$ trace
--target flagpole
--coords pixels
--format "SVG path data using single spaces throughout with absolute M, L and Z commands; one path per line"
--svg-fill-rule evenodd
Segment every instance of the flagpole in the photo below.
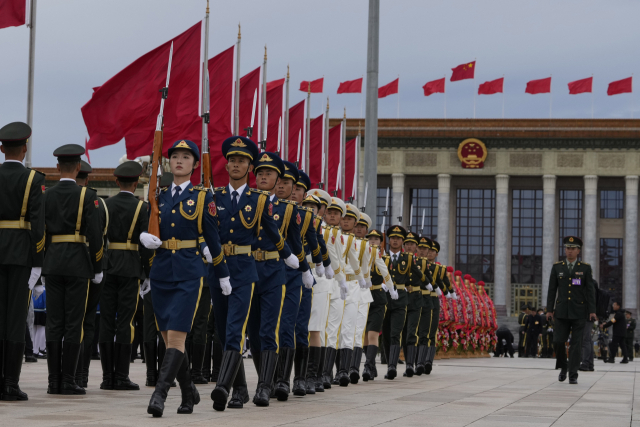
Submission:
M 236 53 L 236 83 L 235 88 L 234 111 L 234 134 L 237 135 L 239 134 L 239 103 L 240 75 L 240 58 L 241 36 L 241 27 L 240 22 L 238 26 L 239 29 L 237 42 Z
M 551 80 L 550 81 L 550 92 L 549 90 L 550 98 L 550 113 L 549 117 L 551 120 L 552 116 L 552 73 L 550 76 Z
M 282 146 L 283 154 L 282 159 L 288 160 L 288 156 L 289 132 L 289 81 L 290 77 L 289 68 L 289 63 L 287 67 L 285 105 L 284 124 Z
M 633 74 L 632 72 L 631 79 L 631 86 L 632 84 L 631 91 L 630 101 L 631 107 L 631 118 L 633 119 L 634 116 L 633 111 L 634 106 L 633 99 Z
M 475 69 L 474 71 L 473 84 L 474 90 L 473 109 L 473 117 L 475 120 L 476 116 L 476 93 L 477 91 L 475 85 Z M 476 58 L 474 58 L 474 67 L 477 65 Z
M 591 118 L 594 119 L 594 98 L 593 83 L 594 79 L 592 73 L 592 86 L 591 90 L 592 98 Z
M 444 77 L 445 83 L 444 100 L 444 118 L 446 121 L 447 116 L 446 115 L 446 74 Z
M 362 120 L 363 116 L 363 106 L 364 92 L 362 90 L 362 84 L 361 86 L 361 95 L 360 112 L 360 117 Z M 364 77 L 362 74 L 362 78 L 364 81 Z
M 208 58 L 209 23 L 209 15 L 210 11 L 209 6 L 209 0 L 207 0 L 207 5 L 205 17 L 205 23 L 204 46 L 202 68 L 202 103 L 201 107 L 202 127 L 202 150 L 204 154 L 204 148 L 208 148 L 206 152 L 209 152 L 208 136 L 209 110 L 210 106 L 208 100 L 209 96 L 209 92 Z M 204 168 L 201 168 L 201 182 L 204 186 L 205 179 L 204 178 Z
M 307 106 L 306 104 L 307 112 L 306 127 L 305 142 L 304 153 L 305 165 L 304 170 L 308 173 L 309 167 L 309 156 L 310 134 L 310 111 L 311 107 L 310 98 L 311 93 L 310 82 L 308 84 L 308 89 Z
M 264 141 L 266 138 L 266 123 L 264 114 L 266 110 L 266 96 L 267 74 L 267 47 L 265 43 L 265 50 L 263 68 L 263 81 L 262 94 L 261 111 L 259 116 L 260 118 L 261 129 L 260 136 L 260 141 Z M 266 150 L 266 144 L 265 146 L 265 152 Z
M 503 79 L 502 96 L 502 116 L 503 120 L 505 118 L 504 113 L 504 73 L 503 75 Z
M 325 116 L 324 135 L 324 139 L 323 143 L 325 156 L 323 160 L 323 164 L 322 166 L 324 173 L 323 188 L 325 191 L 328 190 L 328 183 L 329 179 L 328 170 L 329 170 L 328 166 L 328 162 L 329 150 L 328 152 L 329 144 L 329 97 L 327 97 L 327 103 Z
M 29 54 L 28 77 L 28 89 L 27 112 L 27 123 L 33 130 L 33 105 L 34 83 L 35 50 L 36 24 L 36 12 L 37 0 L 31 0 L 30 13 L 30 21 L 29 25 L 30 29 L 29 44 Z M 27 142 L 27 149 L 25 165 L 28 167 L 32 167 L 32 137 L 30 137 Z
M 399 74 L 398 77 L 398 85 L 397 102 L 397 117 L 399 120 L 400 116 L 400 102 L 399 85 Z
M 346 108 L 345 106 L 342 124 L 341 152 L 341 166 L 340 164 L 341 172 L 341 191 L 342 197 L 341 197 L 344 202 L 345 198 L 345 174 L 346 152 Z

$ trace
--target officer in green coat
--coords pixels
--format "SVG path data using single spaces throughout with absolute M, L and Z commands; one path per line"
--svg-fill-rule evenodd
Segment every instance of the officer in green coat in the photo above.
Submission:
M 552 269 L 549 281 L 547 308 L 547 318 L 553 318 L 555 324 L 553 341 L 556 354 L 557 365 L 561 370 L 558 378 L 561 382 L 566 379 L 568 370 L 570 384 L 577 384 L 578 370 L 581 359 L 582 335 L 587 319 L 596 321 L 595 308 L 595 285 L 594 287 L 591 265 L 577 260 L 583 242 L 578 237 L 568 236 L 563 239 L 565 250 L 566 260 L 555 263 Z M 564 346 L 571 333 L 571 338 L 568 365 Z
M 625 316 L 627 324 L 626 335 L 626 343 L 629 361 L 633 361 L 634 355 L 634 347 L 633 343 L 636 326 L 636 320 L 632 318 L 632 313 L 629 311 L 625 311 Z

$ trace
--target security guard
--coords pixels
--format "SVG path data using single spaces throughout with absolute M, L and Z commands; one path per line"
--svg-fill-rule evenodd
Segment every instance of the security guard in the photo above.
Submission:
M 76 185 L 75 179 L 81 168 L 80 158 L 85 152 L 84 148 L 75 144 L 68 144 L 54 150 L 54 156 L 58 157 L 58 169 L 60 173 L 60 182 L 46 191 L 45 198 L 46 251 L 42 273 L 47 291 L 47 323 L 46 328 L 47 350 L 47 359 L 49 374 L 48 394 L 86 394 L 85 389 L 75 384 L 75 373 L 81 346 L 84 337 L 82 326 L 88 297 L 89 287 L 102 281 L 103 234 L 99 214 L 100 203 L 94 190 Z
M 417 275 L 412 275 L 406 289 L 408 301 L 407 308 L 407 313 L 403 330 L 401 342 L 405 358 L 405 372 L 402 376 L 411 377 L 415 374 L 415 365 L 417 353 L 418 330 L 424 304 L 422 294 L 422 288 L 428 284 L 421 281 L 421 277 Z M 414 256 L 414 262 L 420 267 L 415 255 L 418 250 L 418 236 L 412 232 L 408 231 L 403 245 L 404 252 Z
M 522 302 L 521 307 L 521 311 L 518 316 L 519 332 L 518 357 L 525 357 L 525 345 L 526 340 L 525 339 L 526 327 L 528 323 L 528 309 L 526 304 Z
M 92 352 L 92 347 L 94 340 L 96 316 L 97 309 L 101 296 L 103 284 L 106 281 L 104 275 L 101 283 L 93 283 L 89 288 L 89 294 L 83 324 L 84 337 L 82 346 L 80 348 L 80 353 L 76 370 L 76 383 L 81 387 L 86 388 L 88 383 L 89 369 Z M 98 197 L 99 204 L 98 206 L 100 221 L 100 228 L 103 232 L 103 248 L 102 266 L 104 272 L 107 267 L 107 240 L 106 233 L 108 225 L 109 214 L 105 202 L 102 198 Z M 85 161 L 81 159 L 81 168 L 76 178 L 76 183 L 82 187 L 87 187 L 89 174 L 92 173 L 92 167 Z
M 587 318 L 596 321 L 595 308 L 595 289 L 590 265 L 577 260 L 582 244 L 581 238 L 568 236 L 563 239 L 566 260 L 558 262 L 553 265 L 549 281 L 549 287 L 547 303 L 547 317 L 555 319 L 554 344 L 558 365 L 561 371 L 558 378 L 561 382 L 566 379 L 568 370 L 570 384 L 577 384 L 578 370 L 581 359 L 581 352 L 583 331 Z M 568 364 L 564 345 L 571 334 Z
M 223 244 L 224 253 L 231 276 L 231 283 L 219 281 L 210 270 L 209 281 L 217 328 L 224 351 L 217 384 L 211 395 L 214 410 L 225 411 L 229 394 L 234 384 L 233 408 L 240 408 L 239 403 L 247 403 L 249 399 L 245 384 L 242 356 L 245 334 L 255 282 L 259 279 L 251 246 L 262 229 L 266 233 L 266 237 L 274 244 L 279 254 L 291 268 L 297 269 L 299 265 L 298 259 L 291 251 L 281 235 L 273 218 L 274 205 L 269 200 L 269 192 L 249 188 L 247 184 L 247 176 L 253 169 L 253 162 L 258 159 L 259 149 L 253 141 L 245 137 L 233 136 L 225 140 L 222 145 L 222 154 L 227 160 L 226 168 L 229 173 L 229 186 L 215 188 L 221 240 Z
M 24 167 L 22 163 L 27 151 L 27 141 L 31 134 L 31 129 L 26 123 L 17 122 L 6 125 L 0 130 L 0 150 L 4 154 L 5 162 L 0 165 L 0 241 L 0 329 L 0 398 L 7 401 L 28 400 L 28 395 L 20 390 L 19 382 L 25 345 L 25 327 L 31 292 L 40 276 L 44 252 L 44 174 Z
M 433 288 L 433 284 L 429 283 L 421 289 L 422 307 L 422 313 L 419 321 L 418 336 L 417 359 L 415 373 L 419 376 L 425 372 L 425 366 L 430 351 L 429 334 L 433 325 L 438 323 L 440 319 L 434 318 L 434 313 L 433 302 L 431 297 L 432 291 L 435 295 Z M 423 235 L 419 238 L 416 261 L 421 271 L 430 270 L 436 282 L 439 274 L 440 265 L 433 263 L 433 271 L 432 264 L 428 258 L 428 253 L 433 244 L 431 240 Z
M 139 386 L 128 379 L 131 349 L 134 337 L 133 318 L 137 309 L 138 297 L 140 290 L 139 281 L 143 280 L 143 293 L 150 288 L 150 279 L 144 279 L 150 275 L 150 262 L 153 252 L 140 244 L 140 234 L 148 231 L 147 204 L 134 196 L 143 167 L 135 161 L 128 161 L 121 164 L 115 169 L 114 174 L 120 193 L 106 200 L 110 221 L 107 234 L 109 239 L 108 254 L 108 264 L 101 302 L 100 339 L 99 345 L 103 372 L 103 382 L 99 388 L 109 390 L 139 390 Z

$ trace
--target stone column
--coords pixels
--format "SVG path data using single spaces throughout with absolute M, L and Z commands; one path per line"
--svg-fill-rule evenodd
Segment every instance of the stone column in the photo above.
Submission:
M 509 175 L 499 174 L 496 178 L 495 222 L 495 240 L 494 263 L 494 302 L 497 315 L 506 316 L 507 312 L 506 303 L 507 289 L 509 282 L 508 271 L 508 267 L 510 260 L 510 256 L 508 252 L 510 229 L 508 220 L 509 216 Z
M 634 318 L 637 314 L 637 306 L 638 266 L 638 188 L 639 176 L 625 176 L 626 187 L 625 192 L 625 236 L 623 242 L 624 249 L 623 260 L 624 269 L 623 272 L 623 307 L 627 309 L 633 313 Z
M 558 225 L 556 222 L 556 175 L 543 175 L 543 230 L 542 253 L 542 297 L 541 302 L 543 307 L 547 307 L 547 300 L 549 280 L 553 264 L 556 260 L 556 248 L 557 244 L 556 233 L 558 229 Z
M 441 247 L 438 257 L 438 261 L 445 265 L 449 265 L 454 261 L 448 259 L 449 251 L 449 224 L 450 186 L 451 176 L 448 174 L 438 174 L 438 217 L 437 240 Z
M 392 176 L 392 216 L 390 220 L 390 225 L 394 224 L 398 224 L 398 217 L 402 214 L 403 217 L 401 226 L 402 225 L 407 222 L 409 212 L 405 212 L 402 208 L 402 203 L 403 205 L 405 201 L 403 195 L 404 195 L 405 175 L 402 173 L 393 173 Z
M 585 262 L 591 264 L 594 276 L 597 280 L 598 265 L 597 263 L 599 247 L 596 236 L 597 219 L 598 215 L 597 196 L 597 190 L 598 176 L 594 175 L 585 175 L 584 180 L 585 187 L 584 198 L 583 217 L 584 221 L 583 232 L 583 247 L 581 253 L 581 259 Z

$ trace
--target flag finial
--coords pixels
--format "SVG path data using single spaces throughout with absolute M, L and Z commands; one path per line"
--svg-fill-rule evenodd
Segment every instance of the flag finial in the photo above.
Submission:
M 265 43 L 265 50 L 264 59 L 266 63 L 267 60 L 267 46 Z
M 358 127 L 358 136 L 362 135 L 361 134 L 361 123 L 359 120 Z
M 344 109 L 344 114 L 343 118 L 346 119 L 346 106 Z
M 308 84 L 308 94 L 309 96 L 311 92 L 311 88 L 310 85 L 311 81 L 309 81 Z
M 287 80 L 288 80 L 290 76 L 289 71 L 289 63 L 287 66 Z
M 327 113 L 328 115 L 329 107 L 329 97 L 327 97 Z
M 238 40 L 242 39 L 241 38 L 241 25 L 239 22 L 238 27 L 239 31 L 238 32 Z
M 209 14 L 209 0 L 207 0 L 207 3 L 206 14 Z

